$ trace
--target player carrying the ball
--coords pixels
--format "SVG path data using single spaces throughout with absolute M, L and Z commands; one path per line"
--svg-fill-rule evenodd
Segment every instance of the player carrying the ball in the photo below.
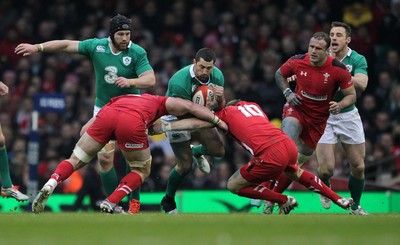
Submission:
M 168 139 L 176 157 L 176 165 L 171 171 L 168 180 L 166 194 L 161 201 L 161 205 L 164 212 L 168 214 L 173 214 L 177 213 L 176 204 L 174 197 L 177 189 L 191 170 L 193 160 L 202 172 L 206 173 L 210 173 L 210 165 L 203 155 L 209 155 L 217 157 L 222 157 L 225 151 L 221 137 L 216 128 L 210 128 L 208 129 L 202 129 L 195 131 L 173 131 L 165 133 Z M 207 48 L 202 48 L 197 52 L 192 64 L 185 67 L 175 73 L 169 80 L 166 96 L 182 98 L 188 100 L 192 100 L 193 93 L 199 86 L 206 85 L 213 88 L 215 101 L 211 103 L 211 108 L 224 108 L 226 102 L 224 96 L 224 77 L 221 71 L 215 66 L 216 56 L 215 52 L 211 49 Z M 164 116 L 163 121 L 173 121 L 179 119 L 174 116 Z M 201 145 L 191 146 L 191 140 L 192 138 L 201 143 Z

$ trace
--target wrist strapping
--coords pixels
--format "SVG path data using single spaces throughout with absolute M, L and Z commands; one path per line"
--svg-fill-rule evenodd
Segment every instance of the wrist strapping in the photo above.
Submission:
M 209 121 L 215 125 L 218 125 L 220 122 L 221 121 L 220 118 L 218 118 L 215 114 L 214 117 Z
M 38 52 L 43 52 L 44 50 L 43 44 L 36 44 L 36 46 L 38 50 Z
M 169 122 L 163 122 L 162 121 L 161 126 L 163 132 L 171 131 L 171 123 Z
M 285 97 L 286 98 L 291 94 L 293 93 L 291 89 L 290 88 L 286 88 L 283 92 L 283 94 Z

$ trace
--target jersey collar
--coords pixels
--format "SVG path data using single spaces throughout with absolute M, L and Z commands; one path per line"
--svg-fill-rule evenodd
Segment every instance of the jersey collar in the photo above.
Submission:
M 352 50 L 349 46 L 346 54 L 340 61 L 343 61 L 346 57 L 350 57 L 352 53 Z
M 192 64 L 191 66 L 190 64 L 189 70 L 191 78 L 193 78 L 201 84 L 206 85 L 204 84 L 208 84 L 210 81 L 210 76 L 207 82 L 203 82 L 196 77 L 195 75 L 194 68 L 194 64 Z
M 113 52 L 111 45 L 112 41 L 110 37 L 108 37 L 108 43 L 110 50 L 112 54 L 117 55 L 121 53 L 123 51 L 120 51 L 116 53 Z M 128 49 L 132 47 L 131 46 L 134 44 L 132 43 L 134 42 L 130 41 L 129 40 Z

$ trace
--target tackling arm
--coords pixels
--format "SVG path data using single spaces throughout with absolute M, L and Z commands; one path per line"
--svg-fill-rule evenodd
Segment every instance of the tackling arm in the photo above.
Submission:
M 194 130 L 204 128 L 210 128 L 215 126 L 215 124 L 211 122 L 201 120 L 197 118 L 186 118 L 188 119 L 184 119 L 176 121 L 168 122 L 164 122 L 163 120 L 159 121 L 151 126 L 149 129 L 149 133 L 150 135 L 154 135 L 164 133 L 168 131 Z M 220 128 L 225 131 L 228 131 L 228 127 L 226 123 L 223 121 L 221 121 L 216 125 Z
M 182 116 L 189 113 L 198 118 L 205 121 L 214 122 L 214 124 L 218 124 L 219 118 L 214 115 L 209 109 L 203 106 L 194 103 L 188 100 L 186 100 L 179 98 L 172 97 L 168 97 L 166 101 L 166 108 L 168 112 L 172 115 L 177 116 Z

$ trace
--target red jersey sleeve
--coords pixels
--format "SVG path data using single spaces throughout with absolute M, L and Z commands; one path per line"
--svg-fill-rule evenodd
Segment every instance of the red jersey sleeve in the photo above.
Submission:
M 283 76 L 285 77 L 289 77 L 295 74 L 295 70 L 298 64 L 298 61 L 304 59 L 305 55 L 297 55 L 293 56 L 283 64 L 280 68 L 280 70 Z

